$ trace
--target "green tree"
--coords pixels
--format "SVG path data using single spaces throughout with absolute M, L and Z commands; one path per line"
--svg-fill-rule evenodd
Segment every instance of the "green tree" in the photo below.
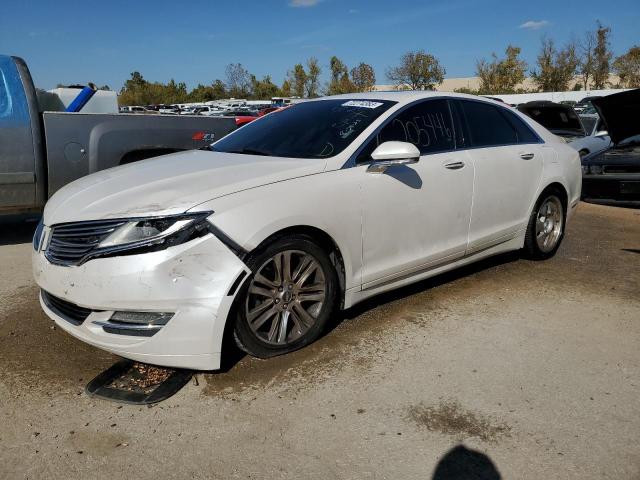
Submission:
M 436 57 L 421 50 L 405 53 L 401 58 L 400 64 L 387 70 L 387 78 L 401 88 L 408 87 L 413 90 L 432 90 L 443 81 L 446 70 L 440 64 Z
M 187 90 L 185 82 L 176 83 L 174 79 L 171 79 L 167 85 L 163 86 L 159 84 L 161 90 L 160 95 L 163 102 L 170 103 L 182 103 L 186 102 L 187 98 Z M 151 103 L 159 103 L 157 102 L 148 102 Z
M 521 48 L 508 45 L 505 51 L 505 58 L 499 60 L 494 52 L 490 62 L 484 59 L 477 62 L 476 67 L 476 74 L 480 79 L 480 86 L 479 90 L 484 94 L 507 93 L 514 93 L 517 85 L 523 82 L 527 66 L 526 62 L 519 58 Z
M 291 84 L 289 80 L 285 79 L 281 87 L 281 95 L 284 97 L 290 97 L 292 94 Z
M 149 84 L 144 78 L 140 72 L 135 71 L 130 74 L 131 78 L 125 81 L 119 95 L 119 103 L 122 105 L 128 105 L 145 104 L 145 96 L 148 94 Z
M 601 89 L 605 88 L 608 82 L 610 70 L 610 63 L 613 57 L 613 54 L 610 49 L 610 41 L 611 29 L 608 27 L 604 27 L 599 21 L 596 33 L 596 44 L 594 50 L 593 85 L 595 89 Z
M 307 74 L 305 70 L 303 65 L 299 63 L 295 65 L 293 71 L 289 73 L 289 82 L 291 86 L 291 91 L 293 95 L 300 98 L 304 97 L 305 93 L 307 78 Z
M 349 78 L 349 74 L 347 66 L 336 56 L 332 56 L 330 59 L 330 70 L 331 74 L 329 84 L 327 88 L 327 95 L 333 95 L 353 92 L 355 89 Z
M 251 75 L 252 91 L 252 97 L 256 99 L 266 100 L 276 96 L 280 96 L 280 90 L 277 85 L 273 83 L 269 75 L 264 76 L 262 80 L 258 80 L 254 75 Z
M 556 49 L 553 39 L 543 38 L 540 52 L 537 58 L 537 69 L 531 72 L 532 78 L 534 82 L 541 91 L 565 91 L 569 89 L 569 85 L 575 74 L 578 65 L 578 61 L 575 44 L 570 43 L 560 50 Z
M 362 62 L 351 70 L 351 82 L 353 85 L 355 90 L 359 92 L 368 92 L 372 90 L 375 85 L 376 81 L 375 73 L 373 67 L 365 63 Z
M 620 79 L 621 86 L 628 88 L 640 88 L 640 45 L 634 45 L 624 54 L 616 58 L 613 64 L 613 69 Z
M 318 63 L 317 57 L 310 57 L 307 62 L 307 71 L 305 84 L 306 96 L 309 98 L 313 98 L 318 96 L 319 81 L 319 77 L 321 73 L 321 69 Z
M 187 101 L 192 102 L 204 102 L 217 100 L 227 97 L 226 91 L 223 81 L 217 80 L 210 85 L 206 85 L 198 84 L 187 96 Z
M 229 96 L 225 85 L 223 81 L 219 79 L 216 79 L 211 86 L 214 99 L 221 99 L 226 98 Z

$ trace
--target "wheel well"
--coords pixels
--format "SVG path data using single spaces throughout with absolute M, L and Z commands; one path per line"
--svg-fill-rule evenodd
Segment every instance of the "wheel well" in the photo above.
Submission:
M 562 203 L 564 207 L 566 213 L 568 206 L 568 195 L 566 190 L 564 186 L 557 182 L 555 182 L 550 184 L 541 192 L 540 197 L 544 193 L 551 190 L 555 190 L 559 195 Z
M 168 154 L 173 153 L 180 151 L 180 149 L 170 148 L 153 148 L 151 149 L 136 150 L 128 152 L 122 157 L 120 161 L 120 165 L 132 163 L 146 159 Z
M 258 246 L 255 250 L 259 249 L 283 237 L 294 234 L 305 235 L 313 239 L 328 255 L 336 270 L 340 288 L 340 308 L 343 308 L 344 303 L 345 281 L 345 269 L 343 257 L 337 244 L 331 236 L 322 230 L 316 227 L 300 225 L 286 228 L 273 234 L 263 241 Z

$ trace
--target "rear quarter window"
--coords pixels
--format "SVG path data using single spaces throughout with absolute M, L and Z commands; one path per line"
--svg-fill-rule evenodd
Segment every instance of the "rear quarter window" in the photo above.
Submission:
M 505 109 L 501 109 L 500 113 L 504 115 L 516 131 L 516 139 L 518 144 L 538 143 L 541 141 L 535 132 L 516 114 Z

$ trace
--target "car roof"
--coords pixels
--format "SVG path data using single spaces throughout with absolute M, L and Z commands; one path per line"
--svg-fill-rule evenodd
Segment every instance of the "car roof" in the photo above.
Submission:
M 453 92 L 411 90 L 407 91 L 382 91 L 344 94 L 319 98 L 316 100 L 331 99 L 349 99 L 372 100 L 385 100 L 397 102 L 401 104 L 410 103 L 417 100 L 442 97 L 449 97 L 473 99 L 477 100 L 479 99 L 487 102 L 504 106 L 505 104 L 489 98 L 479 96 Z

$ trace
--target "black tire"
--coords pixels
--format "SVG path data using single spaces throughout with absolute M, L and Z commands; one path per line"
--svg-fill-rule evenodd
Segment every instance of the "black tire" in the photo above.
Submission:
M 251 254 L 246 261 L 253 273 L 244 283 L 235 301 L 235 313 L 234 338 L 238 347 L 249 355 L 260 358 L 267 358 L 288 353 L 301 348 L 315 341 L 323 332 L 336 307 L 339 284 L 335 268 L 326 252 L 310 236 L 297 234 L 280 238 Z M 293 251 L 293 256 L 289 256 L 292 265 L 289 270 L 294 270 L 293 264 L 299 256 L 298 265 L 311 256 L 322 271 L 321 275 L 316 268 L 313 274 L 316 279 L 315 285 L 319 284 L 317 280 L 318 276 L 324 281 L 325 287 L 324 299 L 321 304 L 316 303 L 311 307 L 316 309 L 317 313 L 312 324 L 303 334 L 302 329 L 292 330 L 300 325 L 300 307 L 310 303 L 301 304 L 300 300 L 294 305 L 295 300 L 281 300 L 279 306 L 274 304 L 279 298 L 272 299 L 272 306 L 266 310 L 274 308 L 289 308 L 288 318 L 291 336 L 301 335 L 290 341 L 286 337 L 283 344 L 275 344 L 268 341 L 269 332 L 254 331 L 248 319 L 248 314 L 259 309 L 250 309 L 250 302 L 255 301 L 255 295 L 249 292 L 252 286 L 260 286 L 256 279 L 256 275 L 269 265 L 275 266 L 275 258 L 286 254 Z M 276 327 L 277 332 L 283 333 L 287 337 L 287 326 L 283 327 L 282 317 L 276 315 L 275 319 L 265 321 L 265 329 L 267 323 L 280 322 L 280 327 Z M 282 294 L 271 288 L 274 297 Z M 293 278 L 296 270 L 289 275 Z M 265 304 L 270 300 L 266 296 Z M 304 294 L 297 297 L 301 299 Z M 291 302 L 288 306 L 287 301 Z
M 561 244 L 564 237 L 566 220 L 566 206 L 565 197 L 562 191 L 555 187 L 549 187 L 542 192 L 530 216 L 526 232 L 523 251 L 526 257 L 533 260 L 545 260 L 554 256 Z M 549 201 L 557 204 L 561 214 L 560 230 L 559 235 L 552 248 L 548 249 L 542 249 L 537 240 L 536 229 L 536 224 L 541 208 Z

